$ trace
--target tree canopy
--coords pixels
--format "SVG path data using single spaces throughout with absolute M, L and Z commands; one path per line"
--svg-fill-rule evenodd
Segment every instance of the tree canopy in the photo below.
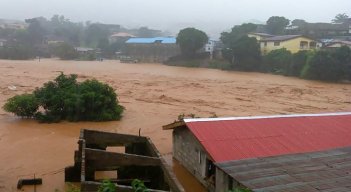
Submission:
M 233 70 L 234 69 L 249 71 L 259 70 L 260 58 L 260 48 L 258 43 L 255 38 L 248 38 L 247 34 L 256 30 L 257 25 L 251 23 L 241 24 L 243 25 L 234 26 L 230 32 L 223 32 L 220 38 L 223 43 L 225 47 L 222 51 L 224 58 L 230 62 L 231 62 Z
M 61 74 L 52 81 L 45 83 L 43 87 L 37 89 L 31 94 L 18 95 L 9 99 L 3 108 L 8 112 L 12 112 L 16 115 L 23 117 L 33 117 L 38 120 L 44 122 L 58 122 L 62 120 L 75 121 L 108 121 L 120 119 L 124 109 L 121 105 L 118 104 L 117 95 L 111 87 L 94 79 L 81 82 L 82 83 L 77 82 L 77 75 L 67 75 Z
M 195 56 L 197 51 L 203 47 L 208 41 L 208 37 L 205 32 L 202 31 L 194 28 L 187 28 L 180 30 L 176 39 L 177 43 L 180 47 L 182 55 L 186 57 L 193 57 Z
M 284 18 L 286 17 L 275 16 L 271 16 L 267 21 L 267 29 L 270 34 L 277 35 L 282 35 L 284 32 L 285 27 L 289 25 L 290 21 L 291 20 Z
M 349 17 L 349 16 L 344 13 L 340 14 L 337 14 L 335 17 L 332 21 L 332 23 L 344 23 L 348 21 Z

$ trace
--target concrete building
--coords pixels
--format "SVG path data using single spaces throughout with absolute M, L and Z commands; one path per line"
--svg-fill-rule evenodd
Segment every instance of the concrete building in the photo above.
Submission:
M 240 171 L 240 166 L 244 169 L 247 164 L 237 164 L 237 161 L 255 159 L 301 153 L 312 153 L 318 151 L 322 151 L 351 146 L 351 112 L 348 113 L 314 114 L 270 116 L 244 117 L 220 118 L 206 118 L 188 119 L 163 126 L 163 130 L 173 130 L 173 156 L 181 164 L 201 183 L 210 191 L 221 192 L 227 191 L 241 185 L 248 187 L 252 186 L 243 185 L 244 178 L 237 176 L 233 176 L 230 167 L 227 169 L 227 163 L 235 162 L 233 163 L 239 167 L 234 171 Z M 256 172 L 252 177 L 259 178 L 264 176 Z M 251 171 L 254 171 L 255 166 L 251 166 Z M 304 165 L 308 166 L 308 162 Z
M 322 45 L 320 42 L 310 38 L 300 35 L 285 35 L 281 36 L 275 36 L 262 39 L 258 42 L 260 42 L 261 53 L 265 55 L 266 54 L 273 50 L 284 48 L 288 50 L 293 53 L 304 50 L 311 50 L 318 49 L 322 47 Z
M 176 43 L 176 38 L 172 37 L 157 37 L 153 38 L 131 38 L 127 41 L 126 42 L 126 55 L 137 59 L 142 62 L 163 62 L 169 59 L 169 58 L 180 54 L 180 49 L 178 45 Z

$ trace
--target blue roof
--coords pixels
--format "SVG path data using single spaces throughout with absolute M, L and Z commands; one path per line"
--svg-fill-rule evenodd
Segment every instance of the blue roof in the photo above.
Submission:
M 176 38 L 174 37 L 156 37 L 152 38 L 131 38 L 125 42 L 128 43 L 138 43 L 149 44 L 157 42 L 155 41 L 160 41 L 160 43 L 165 44 L 175 44 L 176 42 Z

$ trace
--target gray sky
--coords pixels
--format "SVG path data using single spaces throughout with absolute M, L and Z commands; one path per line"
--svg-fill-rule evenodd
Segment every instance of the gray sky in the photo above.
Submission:
M 0 18 L 13 19 L 21 19 L 43 16 L 49 18 L 55 14 L 64 15 L 74 21 L 85 21 L 89 20 L 95 22 L 120 24 L 127 27 L 135 27 L 146 26 L 174 32 L 181 28 L 191 26 L 200 28 L 213 36 L 225 30 L 229 29 L 234 25 L 256 20 L 264 22 L 271 16 L 284 16 L 291 20 L 298 18 L 311 22 L 329 22 L 337 13 L 345 13 L 351 16 L 351 0 L 147 0 L 60 0 L 0 0 Z

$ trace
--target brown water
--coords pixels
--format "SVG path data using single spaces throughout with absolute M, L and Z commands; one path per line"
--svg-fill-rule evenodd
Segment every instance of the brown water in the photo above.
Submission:
M 115 88 L 122 105 L 126 107 L 123 119 L 118 122 L 90 123 L 92 122 L 80 123 L 39 124 L 32 120 L 24 120 L 16 118 L 0 109 L 0 191 L 16 191 L 16 183 L 19 178 L 30 177 L 35 173 L 37 177 L 43 177 L 43 184 L 37 191 L 53 191 L 57 189 L 63 191 L 64 183 L 63 167 L 73 164 L 73 153 L 77 146 L 77 140 L 80 128 L 88 128 L 121 133 L 137 134 L 140 127 L 141 134 L 150 137 L 162 154 L 170 154 L 172 149 L 171 131 L 163 131 L 161 126 L 173 122 L 180 113 L 192 113 L 202 117 L 208 117 L 214 114 L 221 116 L 236 116 L 323 112 L 350 111 L 351 107 L 351 84 L 331 84 L 273 75 L 256 73 L 228 72 L 219 70 L 173 67 L 156 64 L 122 64 L 116 61 L 90 62 L 49 60 L 35 61 L 8 61 L 0 60 L 0 105 L 2 106 L 8 98 L 21 93 L 30 92 L 35 88 L 56 77 L 61 72 L 78 74 L 80 81 L 91 77 L 107 83 Z M 185 172 L 179 179 L 185 183 L 190 180 L 187 186 L 196 186 L 195 182 L 191 181 Z M 17 90 L 10 90 L 8 86 L 15 86 Z M 175 169 L 181 172 L 181 168 L 176 165 Z M 187 190 L 194 191 L 193 187 Z

